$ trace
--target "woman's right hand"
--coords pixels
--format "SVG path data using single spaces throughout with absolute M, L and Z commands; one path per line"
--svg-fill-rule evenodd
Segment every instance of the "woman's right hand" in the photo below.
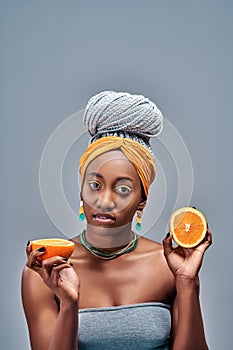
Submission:
M 44 250 L 40 248 L 40 250 L 32 250 L 31 243 L 27 246 L 26 251 L 28 259 L 26 266 L 31 269 L 35 271 L 40 275 L 44 282 L 53 292 L 59 299 L 61 303 L 73 303 L 78 302 L 79 292 L 79 279 L 77 274 L 72 267 L 65 258 L 58 256 L 52 257 L 42 261 L 38 258 L 43 254 Z

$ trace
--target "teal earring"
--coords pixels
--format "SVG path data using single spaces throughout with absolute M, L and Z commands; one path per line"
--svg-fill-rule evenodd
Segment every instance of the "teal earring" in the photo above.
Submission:
M 138 209 L 137 211 L 136 220 L 136 229 L 137 231 L 141 231 L 142 225 L 141 226 L 142 222 L 142 210 Z
M 83 206 L 83 202 L 81 199 L 80 203 L 79 214 L 79 220 L 80 222 L 84 221 L 85 216 Z

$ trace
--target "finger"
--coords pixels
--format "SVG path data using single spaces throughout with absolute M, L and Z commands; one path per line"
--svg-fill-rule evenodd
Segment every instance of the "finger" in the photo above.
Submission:
M 43 273 L 43 277 L 44 279 L 48 279 L 49 278 L 51 274 L 53 269 L 57 266 L 58 266 L 65 263 L 63 262 L 67 262 L 67 260 L 69 259 L 58 256 L 54 256 L 56 257 L 53 257 L 43 260 L 42 265 Z M 68 264 L 67 266 L 69 266 Z
M 192 254 L 193 250 L 192 248 L 183 248 L 183 252 L 185 257 L 187 258 L 188 257 Z
M 71 266 L 68 264 L 62 264 L 57 266 L 56 266 L 52 268 L 52 271 L 50 277 L 51 281 L 55 284 L 57 284 L 58 280 L 61 279 L 60 272 L 66 269 L 71 269 Z
M 36 250 L 31 251 L 28 257 L 28 261 L 26 265 L 30 268 L 41 267 L 41 260 L 40 262 L 39 257 L 44 254 L 45 249 L 46 248 L 42 247 Z
M 52 257 L 51 257 L 47 259 L 43 260 L 42 265 L 46 268 L 50 268 L 50 267 L 58 265 L 67 261 L 68 261 L 68 259 L 60 256 L 54 256 Z
M 207 249 L 212 243 L 212 234 L 210 230 L 208 228 L 207 231 L 205 239 L 207 244 Z
M 28 257 L 29 255 L 30 254 L 32 250 L 32 246 L 31 241 L 28 241 L 26 247 L 26 253 Z
M 195 250 L 198 250 L 203 253 L 209 248 L 212 243 L 212 234 L 209 230 L 209 228 L 206 233 L 206 235 L 202 242 L 199 244 L 197 246 Z
M 212 234 L 208 228 L 204 239 L 201 243 L 205 248 L 206 250 L 212 243 Z
M 171 254 L 174 250 L 172 246 L 172 234 L 168 233 L 165 238 L 164 238 L 162 242 L 164 251 L 164 255 L 167 256 Z

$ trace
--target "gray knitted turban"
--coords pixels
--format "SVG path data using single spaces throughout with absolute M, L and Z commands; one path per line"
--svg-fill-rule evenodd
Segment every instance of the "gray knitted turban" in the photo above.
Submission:
M 92 137 L 89 143 L 91 143 L 104 136 L 117 136 L 130 138 L 142 144 L 151 150 L 149 143 L 150 137 L 157 137 L 162 130 L 163 126 L 163 117 L 161 112 L 153 102 L 141 95 L 134 95 L 124 92 L 104 91 L 90 98 L 87 104 L 84 115 L 84 125 Z

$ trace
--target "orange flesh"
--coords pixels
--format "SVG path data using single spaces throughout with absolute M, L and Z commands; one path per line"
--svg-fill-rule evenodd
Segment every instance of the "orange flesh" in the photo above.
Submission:
M 181 242 L 185 244 L 190 244 L 190 245 L 194 244 L 199 240 L 202 235 L 204 229 L 204 225 L 201 218 L 195 213 L 191 212 L 187 212 L 185 213 L 181 213 L 177 215 L 174 219 L 174 232 L 177 237 L 177 239 Z
M 67 243 L 64 241 L 56 239 L 42 239 L 40 240 L 36 240 L 36 243 L 39 244 L 47 245 L 52 246 L 70 246 L 70 242 L 68 240 Z
M 65 258 L 69 258 L 73 252 L 74 248 L 74 243 L 69 241 L 56 239 L 42 239 L 38 240 L 32 241 L 32 249 L 34 250 L 43 247 L 45 248 L 45 252 L 41 255 L 40 255 L 39 259 L 42 260 L 49 258 L 53 256 L 60 256 Z

